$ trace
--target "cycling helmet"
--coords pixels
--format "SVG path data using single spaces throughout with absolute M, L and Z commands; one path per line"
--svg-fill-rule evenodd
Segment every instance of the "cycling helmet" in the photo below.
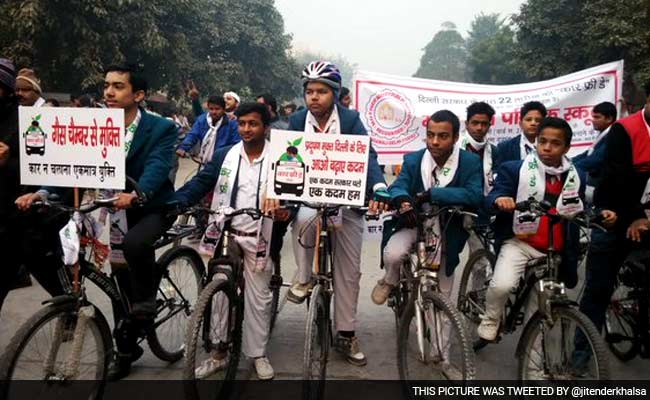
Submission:
M 336 91 L 340 90 L 341 86 L 341 74 L 338 68 L 333 64 L 327 61 L 312 61 L 304 69 L 302 73 L 303 85 L 306 85 L 310 82 L 320 82 L 326 84 L 331 87 Z

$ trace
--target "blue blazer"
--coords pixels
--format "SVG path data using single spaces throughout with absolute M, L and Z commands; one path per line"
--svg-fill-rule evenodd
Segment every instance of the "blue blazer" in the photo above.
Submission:
M 521 134 L 514 137 L 504 141 L 498 144 L 497 149 L 497 159 L 494 165 L 496 171 L 500 165 L 505 162 L 519 160 L 521 159 L 520 144 Z
M 185 206 L 190 206 L 196 204 L 215 188 L 222 165 L 228 152 L 233 146 L 228 146 L 216 150 L 212 159 L 203 169 L 188 182 L 181 187 L 173 196 L 173 200 Z M 236 197 L 237 189 L 238 175 L 235 179 L 230 205 L 233 206 Z
M 496 244 L 496 249 L 500 248 L 501 244 L 506 240 L 514 237 L 513 226 L 513 213 L 499 212 L 494 206 L 496 199 L 500 197 L 511 197 L 516 199 L 519 180 L 519 172 L 524 160 L 506 162 L 499 167 L 494 187 L 485 199 L 485 208 L 497 215 L 493 227 L 495 232 Z M 567 287 L 572 288 L 577 284 L 577 267 L 580 247 L 579 242 L 580 231 L 578 227 L 572 224 L 565 224 L 565 244 L 562 253 L 562 262 L 559 273 L 561 279 Z M 578 173 L 581 181 L 581 185 L 579 191 L 580 197 L 584 202 L 584 194 L 586 178 L 585 174 L 578 168 Z M 565 173 L 562 177 L 564 182 L 568 173 Z
M 341 107 L 338 104 L 336 105 L 340 119 L 341 133 L 346 134 L 350 134 L 367 135 L 367 132 L 361 120 L 357 111 Z M 367 192 L 372 193 L 374 186 L 379 183 L 387 184 L 377 162 L 377 154 L 371 144 L 369 152 L 369 158 L 367 178 Z M 305 127 L 306 118 L 308 110 L 305 109 L 292 114 L 289 118 L 289 125 L 288 130 L 299 131 L 304 131 Z
M 442 206 L 456 205 L 475 210 L 480 207 L 483 196 L 482 180 L 482 169 L 480 156 L 461 149 L 458 170 L 447 188 L 430 188 L 430 201 Z M 421 163 L 427 149 L 423 149 L 405 155 L 401 171 L 398 177 L 389 188 L 389 192 L 393 200 L 406 199 L 412 200 L 416 194 L 424 191 L 421 174 Z M 445 236 L 446 272 L 447 276 L 451 276 L 459 261 L 459 255 L 464 246 L 469 234 L 463 227 L 463 218 L 456 216 L 450 222 Z M 392 234 L 402 228 L 396 218 L 386 222 L 383 232 L 383 245 L 385 245 Z
M 225 114 L 221 121 L 221 125 L 217 131 L 217 136 L 214 151 L 220 148 L 238 143 L 241 139 L 238 130 L 238 123 L 234 120 L 231 121 Z M 202 113 L 197 119 L 183 141 L 177 148 L 181 149 L 185 151 L 190 151 L 195 144 L 202 141 L 209 129 L 209 125 L 207 119 L 207 113 Z
M 587 174 L 587 182 L 590 186 L 597 187 L 602 180 L 603 177 L 605 157 L 607 149 L 607 137 L 597 143 L 591 155 L 588 155 L 588 150 L 572 158 L 572 160 L 576 167 Z
M 126 174 L 137 181 L 142 190 L 147 195 L 147 202 L 143 209 L 156 209 L 161 207 L 173 196 L 174 190 L 173 182 L 169 178 L 170 172 L 173 166 L 174 158 L 174 148 L 177 138 L 177 132 L 175 124 L 170 120 L 156 116 L 141 110 L 141 120 L 135 133 L 132 144 L 126 159 Z

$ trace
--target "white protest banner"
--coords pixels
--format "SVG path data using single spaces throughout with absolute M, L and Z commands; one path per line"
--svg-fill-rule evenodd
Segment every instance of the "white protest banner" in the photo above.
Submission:
M 622 93 L 623 61 L 616 61 L 550 80 L 516 85 L 485 85 L 429 80 L 361 71 L 355 73 L 353 85 L 356 109 L 360 112 L 361 118 L 371 135 L 373 146 L 378 154 L 380 164 L 401 164 L 403 154 L 423 148 L 428 118 L 437 110 L 447 109 L 455 113 L 462 122 L 466 119 L 466 109 L 471 103 L 481 101 L 487 102 L 495 109 L 496 113 L 488 138 L 494 144 L 519 134 L 519 109 L 525 102 L 540 101 L 548 108 L 548 115 L 565 119 L 572 126 L 573 134 L 571 155 L 582 152 L 595 141 L 596 133 L 592 127 L 591 110 L 596 104 L 606 101 L 612 102 L 617 106 Z M 461 122 L 461 132 L 465 128 Z
M 20 107 L 19 111 L 21 184 L 26 185 L 38 185 L 110 189 L 125 189 L 124 113 L 123 109 L 33 107 Z
M 365 196 L 367 168 L 369 156 L 369 137 L 364 135 L 343 135 L 317 134 L 294 131 L 271 130 L 271 149 L 269 155 L 271 163 L 267 191 L 267 197 L 289 200 L 360 206 L 364 204 Z

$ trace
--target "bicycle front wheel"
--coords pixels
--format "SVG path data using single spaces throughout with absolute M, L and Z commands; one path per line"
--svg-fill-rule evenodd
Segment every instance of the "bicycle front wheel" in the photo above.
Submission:
M 421 381 L 438 379 L 459 380 L 469 380 L 474 379 L 475 372 L 474 361 L 474 354 L 464 329 L 460 314 L 453 307 L 447 297 L 437 292 L 423 292 L 422 297 L 422 304 L 418 304 L 414 293 L 401 319 L 397 355 L 400 378 L 408 386 L 410 381 Z M 412 394 L 409 386 L 408 392 Z
M 306 322 L 304 354 L 303 359 L 303 399 L 322 399 L 324 395 L 326 373 L 330 342 L 331 344 L 330 331 L 329 302 L 329 296 L 321 284 L 317 284 L 313 289 L 311 294 L 308 314 Z
M 187 330 L 186 341 L 185 366 L 183 372 L 183 377 L 186 397 L 190 399 L 223 398 L 228 395 L 232 388 L 230 382 L 235 379 L 241 353 L 243 309 L 235 292 L 226 278 L 219 273 L 215 279 L 205 286 L 200 295 Z M 196 380 L 214 381 L 200 384 Z
M 474 350 L 478 350 L 488 344 L 477 336 L 477 328 L 481 321 L 480 316 L 485 313 L 486 294 L 495 264 L 496 258 L 493 253 L 484 249 L 480 249 L 470 255 L 463 271 L 459 288 L 459 293 L 457 307 L 466 320 L 468 337 L 473 346 Z
M 628 296 L 632 289 L 619 283 L 612 296 L 606 312 L 605 329 L 605 339 L 612 353 L 620 360 L 625 362 L 634 358 L 638 353 L 640 349 L 639 342 L 636 340 L 635 329 L 636 324 L 634 315 L 631 313 L 637 312 L 640 308 L 637 300 Z
M 0 362 L 0 381 L 2 385 L 0 392 L 0 398 L 7 399 L 40 398 L 43 390 L 49 398 L 55 390 L 59 397 L 68 397 L 65 390 L 71 390 L 78 397 L 79 387 L 90 390 L 89 398 L 100 398 L 110 361 L 112 357 L 112 336 L 107 322 L 96 307 L 89 305 L 77 309 L 77 303 L 71 302 L 57 305 L 52 304 L 40 310 L 24 323 L 11 340 Z M 15 381 L 37 381 L 47 381 L 44 385 L 25 385 Z M 69 386 L 70 381 L 91 380 L 88 385 Z
M 584 314 L 573 308 L 566 306 L 553 306 L 551 312 L 552 320 L 546 319 L 542 313 L 536 312 L 526 325 L 522 334 L 517 350 L 517 354 L 519 361 L 519 379 L 524 380 L 604 380 L 609 379 L 608 356 L 605 344 L 594 325 Z
M 202 258 L 192 249 L 184 246 L 169 249 L 160 259 L 158 267 L 163 275 L 158 288 L 156 303 L 157 307 L 156 318 L 152 332 L 146 338 L 152 351 L 159 359 L 170 362 L 176 362 L 182 358 L 184 349 L 184 335 L 187 329 L 192 311 L 200 292 L 201 286 L 201 280 L 204 269 Z

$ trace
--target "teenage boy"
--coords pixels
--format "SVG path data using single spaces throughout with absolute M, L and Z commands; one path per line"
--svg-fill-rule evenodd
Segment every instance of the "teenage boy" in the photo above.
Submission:
M 175 200 L 184 205 L 197 204 L 207 193 L 214 191 L 211 208 L 230 207 L 235 209 L 252 208 L 275 211 L 278 201 L 266 200 L 266 187 L 269 168 L 268 152 L 271 144 L 265 139 L 271 118 L 266 105 L 258 103 L 244 103 L 235 110 L 242 142 L 217 150 L 213 159 L 202 171 L 176 193 Z M 258 243 L 271 243 L 272 222 L 264 218 L 256 221 L 247 215 L 235 217 L 230 223 L 230 230 L 234 237 L 234 241 L 243 255 L 245 287 L 244 292 L 245 299 L 242 352 L 253 361 L 259 379 L 266 380 L 273 378 L 274 372 L 266 353 L 266 347 L 268 342 L 272 295 L 269 288 L 272 270 L 267 262 L 268 246 L 263 251 L 259 251 Z M 227 366 L 228 362 L 226 353 L 216 349 L 196 370 L 196 377 L 202 379 Z M 213 229 L 209 227 L 204 240 L 220 241 L 219 234 L 223 227 Z M 212 312 L 219 313 L 220 307 L 214 307 Z M 224 336 L 218 331 L 215 340 Z
M 486 199 L 486 208 L 499 211 L 494 226 L 500 248 L 493 276 L 486 295 L 486 312 L 478 328 L 478 336 L 489 341 L 495 340 L 507 298 L 525 272 L 526 263 L 533 259 L 543 257 L 548 248 L 548 234 L 551 227 L 549 218 L 545 216 L 530 221 L 526 212 L 515 211 L 516 203 L 532 197 L 539 201 L 546 201 L 553 205 L 551 212 L 567 216 L 571 216 L 583 211 L 585 175 L 575 167 L 566 155 L 570 148 L 572 130 L 565 120 L 550 117 L 540 121 L 536 150 L 529 153 L 523 160 L 507 162 L 501 165 L 493 189 Z M 560 279 L 569 289 L 577 285 L 577 267 L 579 243 L 579 230 L 575 225 L 562 222 L 552 226 L 554 237 L 554 249 L 562 254 L 562 263 L 560 267 Z M 607 223 L 615 218 L 615 214 L 610 211 L 602 211 Z

